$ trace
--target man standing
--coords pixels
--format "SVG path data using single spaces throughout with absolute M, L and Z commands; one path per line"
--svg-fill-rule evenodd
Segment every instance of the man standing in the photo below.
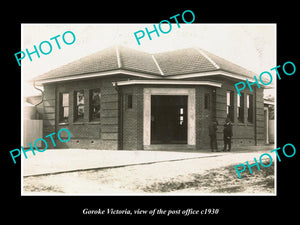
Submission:
M 216 134 L 217 128 L 218 123 L 216 119 L 214 119 L 210 121 L 209 128 L 210 143 L 211 151 L 214 152 L 214 148 L 215 148 L 217 152 L 218 151 L 217 140 Z
M 223 139 L 224 137 L 224 147 L 223 151 L 226 152 L 227 150 L 227 144 L 228 146 L 228 153 L 231 149 L 231 139 L 233 134 L 232 133 L 232 124 L 229 118 L 227 118 L 224 125 L 224 131 L 223 129 L 224 134 Z

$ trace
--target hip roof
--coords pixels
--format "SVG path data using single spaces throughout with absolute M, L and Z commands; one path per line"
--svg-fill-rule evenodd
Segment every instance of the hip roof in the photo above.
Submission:
M 190 48 L 152 54 L 147 52 L 140 51 L 121 46 L 114 46 L 102 50 L 95 53 L 72 62 L 34 78 L 34 81 L 41 83 L 44 81 L 51 80 L 56 81 L 70 79 L 73 77 L 88 78 L 91 74 L 104 72 L 109 74 L 109 72 L 118 71 L 128 72 L 132 74 L 144 74 L 144 77 L 157 79 L 160 78 L 166 79 L 170 78 L 183 79 L 187 77 L 184 75 L 190 75 L 189 78 L 193 77 L 194 74 L 212 74 L 208 72 L 218 71 L 225 72 L 220 74 L 225 76 L 230 73 L 237 75 L 236 79 L 243 79 L 252 78 L 257 74 L 216 55 L 199 48 Z

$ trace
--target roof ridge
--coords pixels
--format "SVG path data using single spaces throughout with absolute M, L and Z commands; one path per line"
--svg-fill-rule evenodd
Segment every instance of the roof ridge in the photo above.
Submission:
M 207 55 L 202 49 L 198 48 L 195 49 L 198 50 L 200 53 L 201 54 L 213 65 L 216 69 L 220 69 L 221 67 Z
M 226 61 L 226 63 L 229 63 L 244 70 L 248 70 L 246 71 L 253 73 L 251 74 L 257 75 L 257 73 L 243 66 L 242 66 L 239 64 L 228 59 L 221 56 L 215 54 L 206 50 L 200 49 L 204 52 L 207 52 L 214 57 L 218 58 L 224 61 Z M 221 69 L 224 70 L 224 68 Z
M 152 58 L 158 69 L 161 75 L 165 75 L 164 74 L 159 65 L 156 59 L 155 60 L 155 56 L 152 54 L 151 53 Z
M 121 68 L 122 66 L 120 54 L 119 47 L 117 44 L 115 47 L 116 48 L 116 52 L 117 60 L 118 68 Z

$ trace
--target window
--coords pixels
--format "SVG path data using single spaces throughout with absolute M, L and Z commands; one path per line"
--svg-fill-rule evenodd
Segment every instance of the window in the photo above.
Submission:
M 62 123 L 67 123 L 69 118 L 69 93 L 60 93 L 59 98 L 59 122 Z
M 183 125 L 184 121 L 184 108 L 180 108 L 179 113 L 180 114 L 179 119 L 179 125 Z
M 249 95 L 248 93 L 247 98 L 247 106 L 248 116 L 247 121 L 251 123 L 253 123 L 253 95 Z
M 127 109 L 132 109 L 133 107 L 133 98 L 132 94 L 128 94 L 126 95 L 127 97 L 126 99 L 127 103 L 126 105 Z
M 234 96 L 234 92 L 232 91 L 227 91 L 226 97 L 227 99 L 227 118 L 228 118 L 232 121 L 230 122 L 234 122 L 234 104 L 233 106 L 234 99 L 233 101 Z
M 91 90 L 90 91 L 90 121 L 100 120 L 100 110 L 101 109 L 100 102 L 101 96 L 100 89 L 93 89 Z
M 80 91 L 75 91 L 75 96 L 74 94 L 75 99 L 74 104 L 74 121 L 83 121 L 84 117 L 84 91 L 82 90 Z
M 238 93 L 237 96 L 237 117 L 238 121 L 244 123 L 244 93 L 241 93 L 241 97 Z
M 210 94 L 208 93 L 206 93 L 204 97 L 204 109 L 210 109 Z

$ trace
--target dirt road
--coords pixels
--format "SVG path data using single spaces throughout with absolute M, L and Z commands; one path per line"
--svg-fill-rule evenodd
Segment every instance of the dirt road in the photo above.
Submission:
M 234 168 L 235 165 L 242 163 L 246 161 L 252 162 L 254 157 L 258 157 L 263 152 L 252 152 L 248 153 L 222 153 L 211 155 L 204 157 L 196 157 L 191 159 L 186 157 L 181 160 L 159 162 L 139 165 L 134 165 L 122 167 L 63 173 L 59 174 L 38 176 L 31 176 L 23 178 L 24 194 L 86 195 L 121 195 L 125 194 L 134 195 L 139 194 L 143 195 L 152 194 L 246 194 L 274 194 L 274 166 L 262 168 L 259 172 L 255 167 L 253 175 L 246 171 L 242 174 L 242 179 L 239 179 Z

